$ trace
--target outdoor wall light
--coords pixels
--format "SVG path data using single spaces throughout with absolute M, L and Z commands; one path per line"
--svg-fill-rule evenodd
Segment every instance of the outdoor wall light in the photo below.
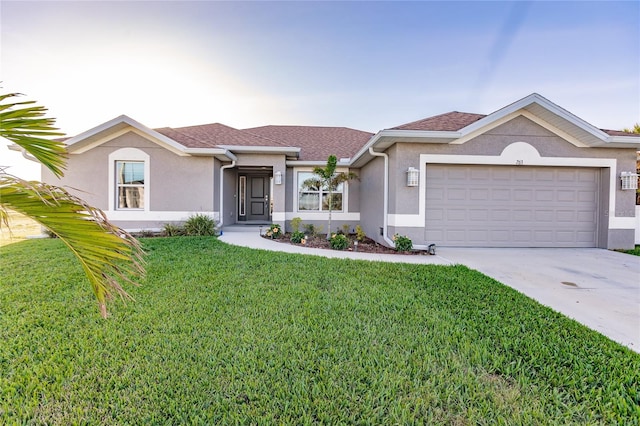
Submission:
M 407 181 L 406 185 L 409 187 L 414 187 L 418 186 L 419 182 L 419 170 L 414 168 L 415 167 L 410 167 L 407 171 Z
M 281 185 L 282 183 L 282 173 L 279 171 L 278 171 L 274 173 L 274 183 L 277 185 Z
M 620 176 L 621 180 L 621 190 L 634 190 L 638 189 L 638 174 L 633 172 L 621 172 Z

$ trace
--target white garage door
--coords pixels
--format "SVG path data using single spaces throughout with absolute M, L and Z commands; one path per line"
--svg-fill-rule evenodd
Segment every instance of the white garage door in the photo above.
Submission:
M 443 165 L 426 165 L 426 224 L 425 237 L 427 242 L 448 246 L 481 247 L 597 247 L 598 169 L 559 167 L 492 166 Z

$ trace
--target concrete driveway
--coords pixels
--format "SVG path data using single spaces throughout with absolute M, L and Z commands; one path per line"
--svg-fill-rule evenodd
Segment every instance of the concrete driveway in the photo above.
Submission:
M 453 263 L 463 264 L 479 271 L 525 294 L 541 303 L 595 330 L 635 351 L 640 353 L 640 257 L 599 249 L 555 249 L 439 248 L 437 254 Z

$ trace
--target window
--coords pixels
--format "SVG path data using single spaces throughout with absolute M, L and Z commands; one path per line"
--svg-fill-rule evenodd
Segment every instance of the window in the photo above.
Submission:
M 240 176 L 239 181 L 239 216 L 246 216 L 246 176 Z
M 329 193 L 328 188 L 319 185 L 319 182 L 314 182 L 318 177 L 310 172 L 298 172 L 298 211 L 329 211 Z M 344 185 L 340 184 L 332 195 L 332 211 L 343 211 L 343 191 Z
M 116 209 L 144 209 L 145 191 L 145 163 L 138 161 L 116 161 L 116 186 L 117 190 L 116 197 Z

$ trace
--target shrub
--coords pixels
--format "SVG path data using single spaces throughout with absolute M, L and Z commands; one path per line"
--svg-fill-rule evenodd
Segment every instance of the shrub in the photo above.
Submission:
M 393 240 L 395 244 L 395 247 L 396 251 L 402 252 L 411 251 L 413 247 L 412 242 L 412 241 L 408 236 L 404 236 L 397 234 L 393 235 Z
M 291 227 L 294 233 L 300 231 L 300 226 L 302 223 L 302 219 L 299 217 L 295 217 L 290 221 Z
M 206 215 L 202 214 L 197 214 L 189 217 L 184 225 L 184 234 L 191 236 L 212 236 L 216 235 L 216 223 L 214 219 Z
M 330 239 L 329 240 L 330 245 L 332 249 L 337 250 L 345 250 L 349 245 L 349 239 L 343 234 L 332 234 Z
M 355 229 L 356 235 L 356 239 L 361 242 L 366 238 L 366 234 L 365 233 L 360 225 L 357 225 Z
M 283 235 L 282 228 L 280 225 L 276 224 L 271 224 L 269 228 L 266 230 L 265 235 L 270 238 L 275 239 L 279 238 Z
M 302 240 L 303 242 L 305 236 L 303 232 L 298 231 L 294 231 L 291 236 L 290 241 L 297 244 L 302 243 Z
M 349 224 L 343 224 L 342 227 L 342 233 L 345 235 L 349 235 L 350 232 L 349 231 L 350 227 Z
M 315 236 L 316 234 L 316 229 L 314 225 L 312 224 L 307 224 L 303 226 L 307 234 L 310 235 Z
M 181 226 L 169 223 L 165 223 L 163 227 L 163 234 L 168 237 L 181 236 L 185 234 L 185 229 Z

